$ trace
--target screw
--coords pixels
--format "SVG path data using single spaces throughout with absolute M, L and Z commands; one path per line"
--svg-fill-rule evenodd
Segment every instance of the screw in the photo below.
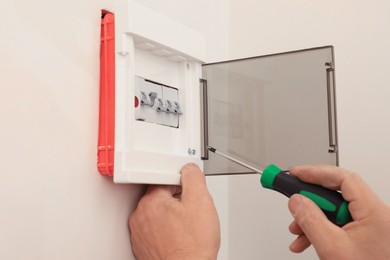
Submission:
M 188 154 L 191 155 L 195 155 L 196 154 L 196 150 L 191 148 L 188 149 Z

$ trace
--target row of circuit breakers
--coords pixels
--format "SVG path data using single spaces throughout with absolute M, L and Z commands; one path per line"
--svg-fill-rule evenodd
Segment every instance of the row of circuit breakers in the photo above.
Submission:
M 136 106 L 135 116 L 136 120 L 172 127 L 179 127 L 179 117 L 182 113 L 179 101 L 178 89 L 161 84 L 136 76 L 135 91 L 135 108 Z

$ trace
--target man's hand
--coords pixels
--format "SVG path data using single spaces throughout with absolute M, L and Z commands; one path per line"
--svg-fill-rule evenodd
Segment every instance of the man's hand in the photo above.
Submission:
M 289 227 L 290 232 L 299 236 L 290 244 L 290 250 L 298 253 L 304 251 L 312 243 L 320 259 L 390 259 L 390 210 L 378 197 L 358 175 L 343 169 L 331 166 L 301 166 L 290 169 L 290 173 L 305 182 L 317 184 L 328 188 L 342 191 L 342 195 L 349 203 L 349 210 L 353 218 L 353 222 L 349 223 L 341 228 L 329 222 L 324 214 L 312 201 L 305 197 L 300 195 L 295 195 L 290 198 L 289 203 L 289 208 L 295 219 Z
M 138 260 L 155 260 L 159 259 L 168 260 L 215 260 L 217 255 L 220 244 L 220 232 L 218 216 L 212 199 L 207 189 L 205 181 L 205 176 L 195 164 L 187 164 L 181 171 L 182 175 L 181 177 L 182 187 L 175 186 L 151 185 L 144 196 L 140 201 L 137 208 L 130 218 L 129 223 L 133 253 Z

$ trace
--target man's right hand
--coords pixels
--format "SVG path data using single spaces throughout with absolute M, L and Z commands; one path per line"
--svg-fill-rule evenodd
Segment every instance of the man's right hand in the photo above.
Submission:
M 290 169 L 290 173 L 305 182 L 320 185 L 330 189 L 341 190 L 343 198 L 349 202 L 349 210 L 351 213 L 353 221 L 340 228 L 329 221 L 316 204 L 306 197 L 299 195 L 293 195 L 289 201 L 289 208 L 295 220 L 290 224 L 289 229 L 291 233 L 298 236 L 290 245 L 290 250 L 297 253 L 302 252 L 311 245 L 312 243 L 320 259 L 390 259 L 390 210 L 358 175 L 347 170 L 332 166 L 318 165 L 300 166 Z

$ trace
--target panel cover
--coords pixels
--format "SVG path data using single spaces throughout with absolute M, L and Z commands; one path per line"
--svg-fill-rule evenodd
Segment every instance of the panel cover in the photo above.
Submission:
M 337 165 L 337 138 L 334 93 L 334 75 L 333 46 L 318 48 L 210 64 L 204 64 L 203 69 L 203 77 L 207 81 L 208 109 L 208 139 L 208 144 L 220 151 L 236 157 L 255 167 L 260 168 L 272 163 L 286 169 L 294 165 L 312 163 L 320 163 Z M 247 172 L 250 171 L 217 155 L 209 153 L 209 158 L 206 162 L 205 170 L 208 174 Z M 336 147 L 334 152 L 328 151 L 333 149 L 332 144 Z

